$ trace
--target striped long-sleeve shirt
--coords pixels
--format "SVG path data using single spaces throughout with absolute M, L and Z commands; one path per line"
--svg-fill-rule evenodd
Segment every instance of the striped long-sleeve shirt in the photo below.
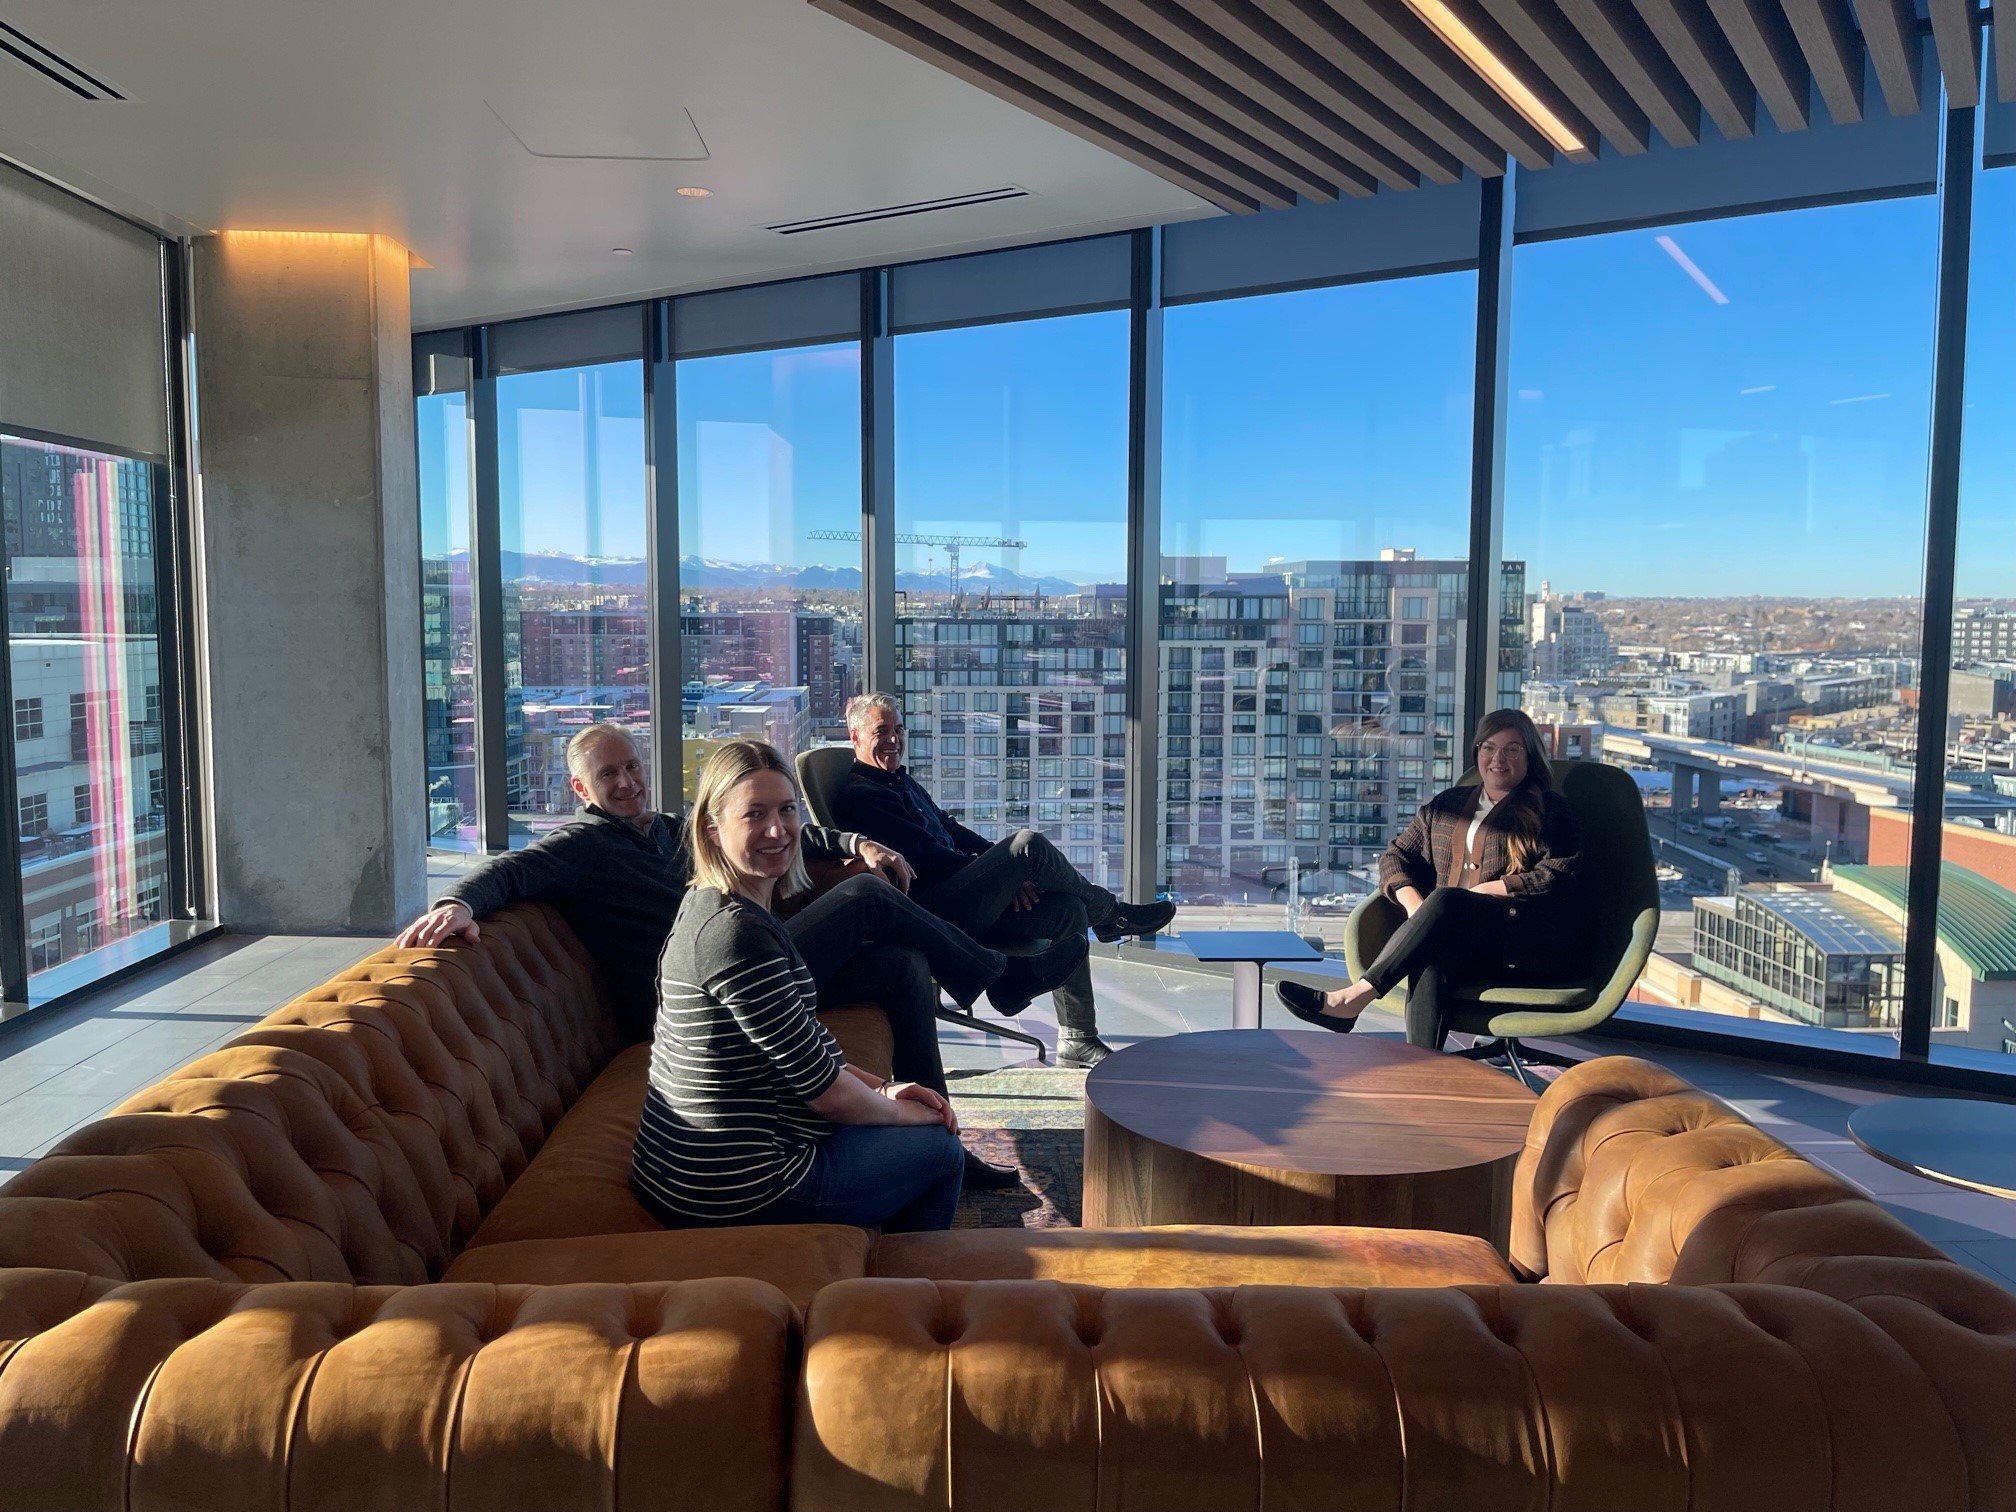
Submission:
M 668 1225 L 732 1222 L 749 1217 L 791 1189 L 812 1165 L 817 1145 L 836 1126 L 806 1106 L 842 1075 L 842 1051 L 815 1016 L 816 985 L 783 926 L 769 910 L 729 893 L 696 888 L 680 910 L 660 961 L 661 991 L 644 1112 L 633 1153 L 632 1183 L 641 1201 Z

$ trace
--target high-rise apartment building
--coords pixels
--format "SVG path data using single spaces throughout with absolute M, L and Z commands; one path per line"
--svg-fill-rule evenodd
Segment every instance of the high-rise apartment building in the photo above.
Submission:
M 1528 608 L 1529 669 L 1536 677 L 1572 679 L 1601 676 L 1610 669 L 1613 654 L 1607 629 L 1599 615 L 1572 596 L 1552 593 L 1551 584 L 1544 581 Z
M 1953 661 L 1960 665 L 1981 662 L 2016 661 L 2016 611 L 1979 607 L 1963 607 L 1956 610 L 1953 631 Z
M 650 615 L 641 595 L 581 608 L 522 608 L 517 615 L 523 683 L 527 687 L 622 686 L 648 682 Z
M 910 766 L 946 810 L 983 834 L 1003 835 L 1024 827 L 1043 830 L 1093 879 L 1118 887 L 1124 858 L 1125 594 L 1117 585 L 1099 585 L 1080 595 L 1042 598 L 1007 595 L 925 608 L 897 619 L 898 666 L 910 735 Z
M 1223 558 L 1164 558 L 1159 600 L 1158 747 L 1164 756 L 1157 796 L 1166 886 L 1186 893 L 1266 895 L 1283 882 L 1291 858 L 1305 874 L 1358 870 L 1373 861 L 1412 809 L 1461 770 L 1464 740 L 1454 728 L 1467 635 L 1467 569 L 1461 561 L 1423 561 L 1396 549 L 1373 561 L 1299 561 L 1252 573 L 1227 572 Z M 1118 585 L 1102 585 L 1077 596 L 915 612 L 898 621 L 898 650 L 914 769 L 947 809 L 985 835 L 1031 826 L 1049 833 L 1081 867 L 1117 880 L 1124 855 L 1125 597 Z M 1506 562 L 1500 703 L 1515 704 L 1524 660 L 1524 565 Z

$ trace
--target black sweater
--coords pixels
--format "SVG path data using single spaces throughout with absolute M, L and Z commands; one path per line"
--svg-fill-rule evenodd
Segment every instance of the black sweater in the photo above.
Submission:
M 945 814 L 903 766 L 894 773 L 857 761 L 834 797 L 834 820 L 844 828 L 902 853 L 924 883 L 936 883 L 949 878 L 992 847 L 992 843 Z
M 543 901 L 555 906 L 599 965 L 621 1022 L 633 1040 L 649 1036 L 658 1010 L 657 964 L 692 876 L 681 819 L 659 813 L 645 831 L 594 806 L 522 850 L 495 857 L 448 890 L 442 901 L 461 901 L 478 920 L 516 901 Z M 808 858 L 843 859 L 852 854 L 858 837 L 808 824 L 800 834 Z

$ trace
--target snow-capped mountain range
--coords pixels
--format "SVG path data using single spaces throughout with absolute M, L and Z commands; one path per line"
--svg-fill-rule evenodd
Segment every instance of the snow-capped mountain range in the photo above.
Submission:
M 777 564 L 738 562 L 687 555 L 680 560 L 681 589 L 790 589 L 859 591 L 862 575 L 857 567 L 822 565 L 794 568 Z M 594 583 L 607 586 L 643 589 L 647 580 L 646 562 L 639 558 L 582 558 L 556 553 L 523 553 L 502 551 L 502 574 L 507 580 L 555 583 Z M 996 563 L 979 561 L 963 565 L 958 578 L 963 592 L 1070 594 L 1082 591 L 1083 585 L 1055 576 L 1030 577 Z M 899 571 L 897 588 L 912 593 L 944 593 L 949 586 L 946 572 Z M 450 557 L 455 566 L 466 569 L 467 552 L 456 552 Z

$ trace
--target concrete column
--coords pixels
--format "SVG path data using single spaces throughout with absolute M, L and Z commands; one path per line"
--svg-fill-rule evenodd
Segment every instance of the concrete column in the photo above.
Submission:
M 1689 812 L 1695 807 L 1696 775 L 1694 768 L 1675 766 L 1672 770 L 1672 785 L 1671 798 L 1673 810 L 1677 813 Z
M 1721 794 L 1721 778 L 1719 772 L 1712 769 L 1699 771 L 1697 779 L 1698 807 L 1705 816 L 1719 813 Z
M 198 243 L 194 254 L 201 493 L 198 522 L 211 778 L 212 868 L 220 921 L 246 931 L 386 933 L 425 904 L 425 856 L 419 545 L 406 250 L 381 236 L 229 232 Z

